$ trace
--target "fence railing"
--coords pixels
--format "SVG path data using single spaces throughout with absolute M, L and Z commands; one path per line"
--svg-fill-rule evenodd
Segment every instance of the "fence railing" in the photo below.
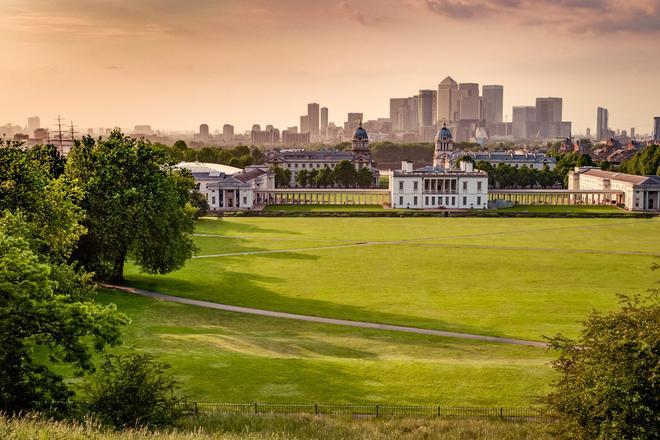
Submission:
M 539 409 L 526 407 L 456 407 L 425 405 L 383 405 L 313 404 L 250 403 L 223 403 L 201 402 L 187 402 L 182 404 L 185 412 L 192 415 L 209 414 L 276 415 L 299 415 L 342 416 L 356 418 L 386 418 L 409 417 L 427 417 L 453 419 L 490 419 L 513 420 L 535 420 L 541 418 L 541 413 Z

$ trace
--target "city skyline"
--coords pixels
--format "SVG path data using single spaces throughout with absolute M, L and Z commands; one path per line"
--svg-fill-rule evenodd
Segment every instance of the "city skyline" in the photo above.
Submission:
M 54 5 L 42 0 L 9 0 L 0 7 L 0 47 L 11 61 L 0 72 L 0 88 L 7 104 L 0 111 L 0 123 L 23 123 L 30 116 L 38 114 L 46 128 L 57 114 L 65 115 L 81 127 L 150 125 L 158 129 L 192 131 L 205 122 L 214 130 L 229 122 L 242 132 L 256 123 L 284 128 L 296 124 L 307 103 L 318 102 L 329 109 L 329 121 L 340 124 L 348 113 L 362 112 L 368 120 L 388 116 L 389 98 L 411 96 L 425 89 L 434 90 L 448 74 L 460 83 L 497 84 L 504 85 L 504 116 L 511 120 L 513 106 L 533 106 L 537 97 L 562 96 L 564 119 L 572 121 L 575 134 L 596 129 L 596 107 L 608 108 L 611 127 L 636 128 L 638 133 L 651 133 L 660 100 L 655 73 L 660 67 L 660 49 L 655 42 L 660 32 L 660 2 L 656 0 L 570 2 L 566 1 L 487 0 L 471 1 L 432 0 L 307 2 L 286 0 L 274 6 L 266 1 L 199 1 L 194 7 L 175 1 L 162 2 L 113 0 L 91 7 L 79 0 L 64 0 Z

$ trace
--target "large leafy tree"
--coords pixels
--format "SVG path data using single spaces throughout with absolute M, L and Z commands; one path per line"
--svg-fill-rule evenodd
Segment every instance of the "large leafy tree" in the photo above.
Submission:
M 351 187 L 355 185 L 357 178 L 357 172 L 353 163 L 347 160 L 343 160 L 335 166 L 333 175 L 336 183 L 345 188 Z
M 554 426 L 559 430 L 562 437 L 580 439 L 655 439 L 660 438 L 660 307 L 657 290 L 645 298 L 636 297 L 632 298 L 622 297 L 620 310 L 606 314 L 593 312 L 586 321 L 580 338 L 576 340 L 558 336 L 550 340 L 552 348 L 559 350 L 559 358 L 552 364 L 561 374 L 548 398 L 549 415 L 555 420 Z
M 126 136 L 115 130 L 108 138 L 96 140 L 86 135 L 69 153 L 65 175 L 81 184 L 84 196 L 81 205 L 86 212 L 85 225 L 87 232 L 81 238 L 75 255 L 84 267 L 95 272 L 101 278 L 122 281 L 125 261 L 130 257 L 147 273 L 166 273 L 179 268 L 192 256 L 195 248 L 190 236 L 194 228 L 194 218 L 196 210 L 190 203 L 190 193 L 194 187 L 194 182 L 190 173 L 175 168 L 176 160 L 164 148 L 154 145 L 143 139 L 134 139 Z
M 372 172 L 366 167 L 362 167 L 357 171 L 356 178 L 357 183 L 359 187 L 363 188 L 367 188 L 372 186 L 374 178 Z

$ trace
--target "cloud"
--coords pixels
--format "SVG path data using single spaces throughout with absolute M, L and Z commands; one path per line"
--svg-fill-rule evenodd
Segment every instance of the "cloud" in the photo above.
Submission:
M 631 33 L 640 32 L 645 33 L 660 32 L 660 0 L 481 0 L 419 0 L 427 10 L 436 15 L 455 20 L 482 20 L 494 17 L 511 20 L 512 24 L 519 24 L 537 26 L 548 26 L 573 31 L 598 33 L 625 32 Z
M 364 26 L 369 24 L 367 19 L 365 15 L 360 11 L 354 7 L 350 0 L 343 0 L 339 2 L 340 9 L 341 9 L 360 24 Z

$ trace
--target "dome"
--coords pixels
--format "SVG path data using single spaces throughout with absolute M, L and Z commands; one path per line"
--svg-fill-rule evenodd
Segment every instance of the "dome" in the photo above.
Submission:
M 366 131 L 363 127 L 362 127 L 361 122 L 359 126 L 356 130 L 353 137 L 354 140 L 366 140 L 368 139 L 368 135 Z
M 447 128 L 445 124 L 443 124 L 443 126 L 438 133 L 437 137 L 441 140 L 448 140 L 452 139 L 452 136 L 451 131 Z

